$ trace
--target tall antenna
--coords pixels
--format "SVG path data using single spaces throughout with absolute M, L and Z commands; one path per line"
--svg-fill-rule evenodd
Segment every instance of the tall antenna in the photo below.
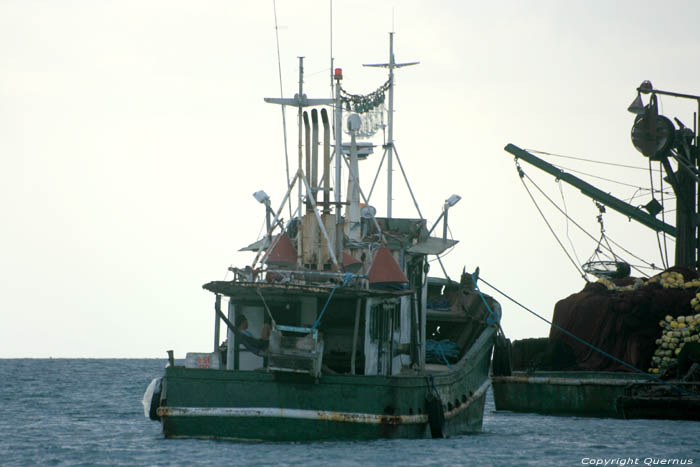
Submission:
M 331 96 L 335 95 L 334 94 L 334 68 L 333 45 L 333 0 L 330 0 L 330 76 Z
M 278 67 L 280 91 L 280 98 L 283 98 L 283 90 L 281 66 L 278 26 L 276 8 L 276 1 L 273 0 L 273 5 L 275 24 L 275 30 L 277 50 Z M 283 126 L 283 133 L 284 145 L 287 185 L 289 188 L 290 182 L 289 163 L 287 145 L 286 118 L 285 106 L 283 103 L 281 107 Z M 291 220 L 292 216 L 291 199 L 289 199 L 289 217 Z

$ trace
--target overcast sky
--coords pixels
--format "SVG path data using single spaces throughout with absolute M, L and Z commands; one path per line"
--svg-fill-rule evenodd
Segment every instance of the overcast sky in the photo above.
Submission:
M 182 358 L 187 351 L 211 351 L 214 296 L 200 288 L 205 281 L 225 279 L 228 266 L 251 264 L 252 254 L 236 252 L 260 236 L 265 214 L 251 193 L 264 188 L 277 206 L 285 192 L 285 166 L 280 107 L 262 101 L 280 94 L 273 1 L 1 1 L 0 17 L 0 357 L 164 357 L 168 348 Z M 420 65 L 396 71 L 395 145 L 424 216 L 433 224 L 445 199 L 455 192 L 464 198 L 449 213 L 451 232 L 461 243 L 443 260 L 452 278 L 479 265 L 484 279 L 549 319 L 556 301 L 583 288 L 584 282 L 558 245 L 521 184 L 512 157 L 502 149 L 507 143 L 553 153 L 645 168 L 648 162 L 630 143 L 631 114 L 626 111 L 643 79 L 660 89 L 700 95 L 699 35 L 700 2 L 692 1 L 424 1 L 336 1 L 333 5 L 333 57 L 345 74 L 344 87 L 352 93 L 369 93 L 387 80 L 385 71 L 360 66 L 388 60 L 388 32 L 394 29 L 397 61 L 420 61 Z M 331 44 L 329 1 L 279 1 L 277 5 L 283 91 L 286 97 L 297 92 L 297 56 L 305 56 L 305 90 L 310 97 L 328 97 Z M 645 171 L 550 157 L 549 161 L 609 180 L 579 176 L 636 205 L 648 202 L 649 174 Z M 558 185 L 552 177 L 523 164 L 524 171 L 598 240 L 595 205 L 572 187 Z M 604 216 L 607 235 L 645 261 L 661 264 L 656 234 L 611 211 Z M 503 306 L 503 328 L 511 339 L 547 335 L 549 326 L 483 285 Z M 584 263 L 596 247 L 540 197 L 538 201 L 565 246 Z M 417 216 L 401 174 L 395 163 L 394 216 Z M 694 102 L 663 98 L 662 111 L 692 127 Z M 381 217 L 386 214 L 385 173 L 381 174 L 371 201 Z M 368 193 L 381 153 L 362 163 L 362 187 Z M 295 154 L 296 134 L 293 109 L 287 115 L 290 154 Z M 431 274 L 442 274 L 434 261 Z M 670 259 L 674 242 L 667 240 Z

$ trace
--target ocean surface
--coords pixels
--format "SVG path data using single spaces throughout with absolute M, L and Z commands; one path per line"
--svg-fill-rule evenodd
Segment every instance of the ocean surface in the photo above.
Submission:
M 303 443 L 249 443 L 202 440 L 165 440 L 158 423 L 145 419 L 141 402 L 144 391 L 153 378 L 161 375 L 166 359 L 0 359 L 0 466 L 65 465 L 134 465 L 138 466 L 163 465 L 307 465 L 311 466 L 434 465 L 500 466 L 521 465 L 700 465 L 700 423 L 680 421 L 624 420 L 560 417 L 495 412 L 492 397 L 489 392 L 482 434 L 435 440 L 392 440 Z

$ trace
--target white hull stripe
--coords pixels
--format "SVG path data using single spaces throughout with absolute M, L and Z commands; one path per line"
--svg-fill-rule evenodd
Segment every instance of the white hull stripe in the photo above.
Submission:
M 410 424 L 424 424 L 428 422 L 428 414 L 398 416 L 316 410 L 311 410 L 265 407 L 249 407 L 245 408 L 227 407 L 160 407 L 157 411 L 158 415 L 164 417 L 243 417 L 300 419 L 324 421 L 331 421 L 370 424 L 393 424 L 397 425 Z M 468 407 L 470 403 L 484 394 L 491 383 L 487 380 L 466 402 L 444 414 L 446 418 L 450 418 Z
M 535 384 L 558 385 L 576 386 L 589 385 L 614 386 L 626 386 L 632 384 L 637 384 L 650 382 L 648 380 L 629 378 L 631 379 L 597 378 L 575 378 L 553 377 L 538 377 L 516 376 L 502 376 L 493 378 L 495 383 L 516 383 Z
M 184 417 L 244 417 L 267 418 L 280 418 L 348 422 L 370 424 L 418 424 L 427 423 L 428 419 L 427 415 L 410 415 L 396 416 L 316 410 L 310 410 L 266 407 L 248 408 L 220 407 L 162 407 L 157 410 L 159 416 Z

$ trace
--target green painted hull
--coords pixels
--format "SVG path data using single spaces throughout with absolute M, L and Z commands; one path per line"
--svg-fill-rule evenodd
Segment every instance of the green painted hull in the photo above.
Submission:
M 481 430 L 486 390 L 489 384 L 490 359 L 496 331 L 495 326 L 489 326 L 460 361 L 447 371 L 429 375 L 398 376 L 324 375 L 318 379 L 303 375 L 271 373 L 264 371 L 248 371 L 193 369 L 175 366 L 166 368 L 159 412 L 165 437 L 200 437 L 222 439 L 301 441 L 336 439 L 419 438 L 431 436 L 426 404 L 426 395 L 433 383 L 443 404 L 445 415 L 444 436 L 473 432 Z
M 689 399 L 674 395 L 669 397 L 668 393 L 655 397 L 640 397 L 640 392 L 662 387 L 660 383 L 651 382 L 643 375 L 607 372 L 538 372 L 528 373 L 514 372 L 512 376 L 501 376 L 492 378 L 495 407 L 499 410 L 557 415 L 617 418 L 695 419 L 689 417 L 693 413 L 687 411 L 687 406 L 699 407 L 697 398 Z

